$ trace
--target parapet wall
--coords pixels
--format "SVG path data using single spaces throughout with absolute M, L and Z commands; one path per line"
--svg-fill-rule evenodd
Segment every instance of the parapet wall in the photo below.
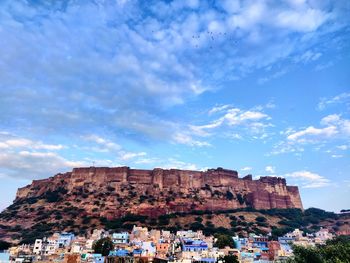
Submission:
M 16 199 L 41 196 L 48 191 L 54 191 L 62 187 L 67 189 L 68 193 L 74 193 L 78 189 L 86 189 L 91 192 L 105 192 L 107 188 L 115 189 L 115 192 L 126 197 L 128 192 L 123 191 L 123 189 L 135 189 L 135 195 L 145 195 L 146 192 L 151 192 L 155 199 L 162 203 L 167 196 L 171 197 L 173 193 L 182 193 L 183 196 L 190 196 L 186 199 L 177 197 L 176 201 L 171 204 L 162 204 L 166 210 L 172 207 L 188 207 L 185 209 L 208 209 L 209 203 L 211 209 L 224 209 L 244 207 L 252 207 L 258 209 L 285 208 L 302 208 L 298 187 L 294 186 L 287 186 L 285 178 L 269 177 L 262 177 L 257 180 L 253 180 L 251 174 L 239 179 L 237 171 L 220 168 L 203 171 L 197 171 L 173 169 L 166 169 L 156 168 L 152 170 L 134 169 L 127 167 L 86 167 L 84 168 L 75 168 L 70 172 L 61 174 L 41 180 L 35 180 L 31 185 L 18 189 Z M 191 199 L 192 194 L 197 192 L 197 198 L 205 201 L 198 202 Z M 231 192 L 235 198 L 231 200 L 226 198 L 227 192 Z M 243 198 L 244 202 L 238 200 Z
M 114 168 L 102 167 L 97 168 L 93 167 L 87 168 L 74 168 L 71 175 L 72 179 L 83 179 L 87 181 L 96 181 L 96 180 L 108 182 L 108 181 L 135 184 L 157 184 L 160 188 L 167 187 L 176 186 L 188 188 L 199 188 L 205 186 L 206 184 L 216 186 L 223 186 L 232 185 L 236 180 L 240 180 L 236 171 L 219 168 L 215 169 L 210 169 L 206 171 L 197 171 L 173 169 L 166 169 L 156 168 L 152 170 L 135 169 L 131 169 L 128 167 L 118 167 Z

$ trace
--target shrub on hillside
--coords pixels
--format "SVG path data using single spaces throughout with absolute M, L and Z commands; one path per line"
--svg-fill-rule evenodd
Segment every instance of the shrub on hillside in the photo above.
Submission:
M 265 222 L 268 220 L 266 218 L 262 216 L 258 216 L 257 218 L 256 216 L 256 222 Z

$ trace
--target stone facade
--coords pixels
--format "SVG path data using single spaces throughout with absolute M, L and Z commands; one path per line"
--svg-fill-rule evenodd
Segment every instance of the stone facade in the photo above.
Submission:
M 81 206 L 90 214 L 115 218 L 130 213 L 151 216 L 158 216 L 162 214 L 174 212 L 186 212 L 194 210 L 223 210 L 250 207 L 257 209 L 288 208 L 303 208 L 297 186 L 287 186 L 285 179 L 273 177 L 262 177 L 257 180 L 253 180 L 251 174 L 240 179 L 236 171 L 220 168 L 203 171 L 196 171 L 172 169 L 167 170 L 158 168 L 151 170 L 130 169 L 129 167 L 88 167 L 86 168 L 74 168 L 72 172 L 61 174 L 42 180 L 35 180 L 29 185 L 18 190 L 15 202 L 28 198 L 39 197 L 48 192 L 56 191 L 63 188 L 65 192 L 64 201 L 73 201 L 78 198 L 83 199 Z M 98 194 L 104 194 L 104 209 L 93 210 L 93 202 Z

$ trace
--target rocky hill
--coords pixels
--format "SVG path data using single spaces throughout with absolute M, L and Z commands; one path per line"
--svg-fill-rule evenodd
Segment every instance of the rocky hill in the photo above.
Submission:
M 195 211 L 209 211 L 213 212 L 240 209 L 302 209 L 302 204 L 297 186 L 287 186 L 284 178 L 262 177 L 258 180 L 252 180 L 251 174 L 239 179 L 237 172 L 220 168 L 203 171 L 193 171 L 172 169 L 168 170 L 160 169 L 147 170 L 131 169 L 127 167 L 105 168 L 88 167 L 90 168 L 76 168 L 71 172 L 56 175 L 47 179 L 35 180 L 28 186 L 18 189 L 17 195 L 13 204 L 0 214 L 0 237 L 19 239 L 23 238 L 23 229 L 34 230 L 39 233 L 49 229 L 67 229 L 73 226 L 78 222 L 82 224 L 78 231 L 83 231 L 99 225 L 104 222 L 116 220 L 123 218 L 135 219 L 156 218 L 166 215 L 180 213 L 191 213 Z

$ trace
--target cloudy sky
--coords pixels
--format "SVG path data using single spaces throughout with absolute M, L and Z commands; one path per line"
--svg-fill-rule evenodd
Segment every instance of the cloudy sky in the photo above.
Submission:
M 256 177 L 269 175 L 286 177 L 288 183 L 299 186 L 305 208 L 312 206 L 334 211 L 350 207 L 350 46 L 350 2 L 346 0 L 228 1 L 180 1 L 86 0 L 82 1 L 4 0 L 0 6 L 0 211 L 12 202 L 17 188 L 24 186 L 34 179 L 44 178 L 80 166 L 114 166 L 125 165 L 138 168 L 151 168 L 156 167 L 190 169 L 202 169 L 221 167 L 237 170 L 241 175 L 252 174 Z

